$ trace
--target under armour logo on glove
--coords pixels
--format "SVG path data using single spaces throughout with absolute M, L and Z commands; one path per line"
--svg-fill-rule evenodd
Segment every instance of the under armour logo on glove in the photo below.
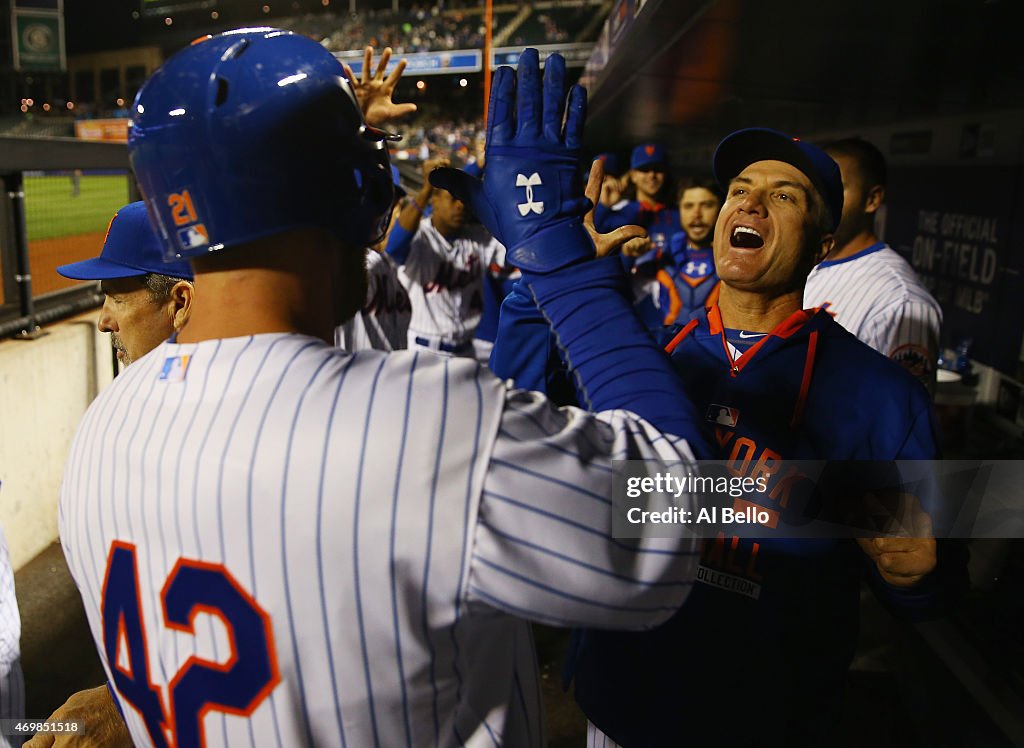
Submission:
M 483 181 L 455 169 L 435 169 L 428 177 L 433 186 L 447 190 L 471 207 L 480 220 L 507 249 L 507 262 L 523 270 L 545 273 L 594 256 L 594 244 L 583 225 L 583 218 L 590 207 L 580 185 L 580 154 L 586 110 L 586 93 L 578 84 L 571 87 L 567 95 L 565 59 L 557 53 L 547 56 L 542 78 L 537 49 L 525 49 L 515 71 L 503 65 L 494 74 L 487 120 L 486 170 Z
M 516 187 L 526 187 L 526 203 L 517 204 L 520 215 L 524 217 L 531 211 L 539 215 L 543 213 L 544 209 L 544 202 L 540 201 L 534 202 L 533 195 L 533 187 L 543 185 L 542 180 L 539 173 L 535 172 L 528 177 L 521 173 L 517 174 L 516 183 Z

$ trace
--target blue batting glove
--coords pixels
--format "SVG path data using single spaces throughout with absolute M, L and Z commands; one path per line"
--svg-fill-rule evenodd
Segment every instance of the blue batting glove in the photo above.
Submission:
M 507 66 L 495 71 L 489 106 L 485 159 L 486 168 L 483 182 L 457 169 L 437 169 L 428 176 L 432 186 L 450 191 L 458 199 L 468 204 L 488 229 L 507 249 L 507 262 L 528 272 L 547 273 L 595 255 L 593 243 L 582 224 L 591 203 L 583 195 L 579 174 L 579 160 L 586 109 L 586 92 L 575 84 L 566 98 L 564 57 L 555 53 L 547 58 L 542 84 L 537 50 L 529 48 L 522 53 L 516 74 Z M 567 115 L 563 134 L 563 113 Z

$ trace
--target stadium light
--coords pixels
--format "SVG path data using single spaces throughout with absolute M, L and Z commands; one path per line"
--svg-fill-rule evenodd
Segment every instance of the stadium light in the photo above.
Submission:
M 27 105 L 23 104 L 22 104 L 20 108 L 23 113 L 27 113 L 28 112 L 28 108 Z
M 171 26 L 173 23 L 173 18 L 169 17 L 165 17 L 164 22 L 166 26 Z
M 211 17 L 213 20 L 217 20 L 219 18 L 219 14 L 216 10 L 211 12 Z
M 34 106 L 34 101 L 31 97 L 25 100 L 25 102 L 29 108 L 30 107 Z
M 70 101 L 69 100 L 66 104 L 66 108 L 69 110 L 73 110 L 75 106 L 74 102 Z
M 464 88 L 468 86 L 468 82 L 466 78 L 461 78 L 459 81 L 459 86 Z
M 270 6 L 268 5 L 262 5 L 262 10 L 264 14 L 269 14 L 270 10 Z
M 330 0 L 321 0 L 321 2 L 322 6 L 326 7 L 330 5 Z
M 50 111 L 51 107 L 49 103 L 44 103 L 42 107 L 44 111 Z
M 123 107 L 125 103 L 124 99 L 119 97 L 120 98 L 117 98 L 115 104 L 119 107 Z
M 426 85 L 425 81 L 419 79 L 416 83 L 416 88 L 421 91 L 425 90 L 426 89 Z

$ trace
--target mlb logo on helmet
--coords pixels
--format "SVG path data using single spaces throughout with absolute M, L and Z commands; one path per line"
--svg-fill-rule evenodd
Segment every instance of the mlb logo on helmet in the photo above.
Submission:
M 189 189 L 185 189 L 180 192 L 176 192 L 169 195 L 166 202 L 170 210 L 174 224 L 178 227 L 177 232 L 178 244 L 182 250 L 188 250 L 209 246 L 209 233 L 203 223 L 199 223 L 199 218 Z
M 200 223 L 180 229 L 177 231 L 179 244 L 183 250 L 185 250 L 209 245 L 209 235 L 204 225 Z
M 730 427 L 735 427 L 738 422 L 739 414 L 738 409 L 713 403 L 709 405 L 706 416 L 706 420 L 710 423 Z

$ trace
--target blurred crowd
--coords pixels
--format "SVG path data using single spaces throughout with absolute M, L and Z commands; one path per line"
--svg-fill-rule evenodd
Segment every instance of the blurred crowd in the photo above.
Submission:
M 391 154 L 396 160 L 407 160 L 411 159 L 423 161 L 440 157 L 450 157 L 457 163 L 465 163 L 480 159 L 482 152 L 484 135 L 482 122 L 479 118 L 459 119 L 446 119 L 438 111 L 437 116 L 419 117 L 411 123 L 397 125 L 394 130 L 403 136 Z
M 434 3 L 423 3 L 401 8 L 397 12 L 389 9 L 367 10 L 349 14 L 311 14 L 282 20 L 281 25 L 316 39 L 333 52 L 357 50 L 368 44 L 378 48 L 390 46 L 399 54 L 445 50 L 478 49 L 484 46 L 486 29 L 479 3 L 468 3 L 462 8 Z M 509 42 L 516 45 L 572 42 L 593 15 L 594 8 L 583 0 L 570 0 L 564 6 L 532 10 L 517 28 Z M 508 4 L 495 8 L 493 31 L 496 36 L 516 17 L 523 5 Z

